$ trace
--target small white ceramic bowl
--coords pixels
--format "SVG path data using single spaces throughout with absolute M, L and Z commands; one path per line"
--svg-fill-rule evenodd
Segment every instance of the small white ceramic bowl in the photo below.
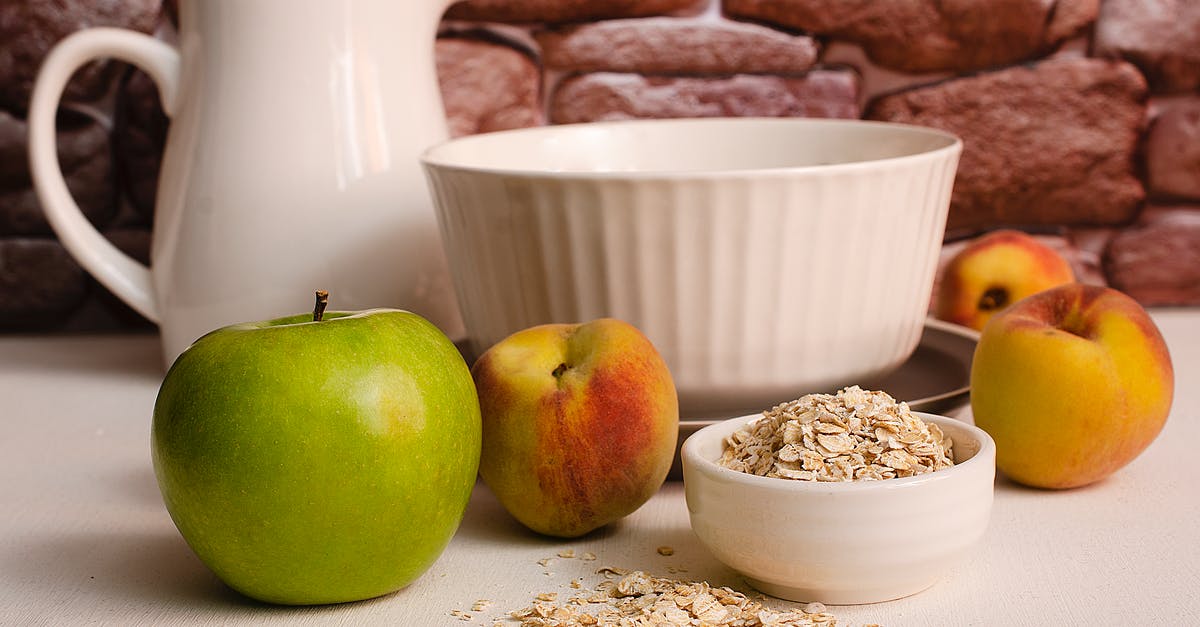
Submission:
M 685 442 L 682 453 L 686 498 L 693 531 L 721 562 L 741 573 L 750 585 L 769 595 L 796 601 L 847 604 L 875 603 L 904 597 L 926 589 L 964 559 L 986 530 L 992 505 L 995 461 L 995 443 L 984 431 L 966 423 L 934 414 L 917 413 L 922 419 L 937 424 L 954 442 L 955 466 L 917 477 L 838 483 L 819 483 L 755 476 L 718 466 L 726 437 L 760 415 L 735 418 L 701 429 Z
M 467 332 L 468 349 L 476 355 L 515 331 L 546 322 L 580 322 L 599 317 L 617 317 L 642 329 L 671 368 L 683 415 L 734 415 L 816 391 L 826 391 L 888 372 L 912 354 L 921 335 L 938 260 L 961 141 L 934 129 L 866 121 L 783 118 L 717 118 L 632 121 L 554 126 L 474 135 L 433 147 L 422 155 Z

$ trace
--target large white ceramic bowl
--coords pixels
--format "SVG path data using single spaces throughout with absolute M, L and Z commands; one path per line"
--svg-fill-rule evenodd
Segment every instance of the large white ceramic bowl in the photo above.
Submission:
M 686 499 L 693 531 L 721 562 L 740 572 L 753 587 L 773 596 L 798 601 L 814 601 L 829 604 L 855 604 L 879 602 L 907 596 L 928 588 L 966 557 L 987 529 L 993 498 L 995 444 L 983 430 L 954 419 L 917 412 L 920 418 L 937 424 L 954 442 L 955 466 L 920 476 L 872 481 L 825 483 L 761 477 L 718 466 L 726 437 L 758 415 L 727 420 L 697 431 L 684 444 L 682 454 Z
M 554 126 L 477 135 L 453 140 L 427 150 L 423 158 L 468 335 L 468 350 L 477 354 L 516 330 L 547 322 L 573 322 L 608 316 L 623 319 L 640 328 L 660 350 L 674 377 L 684 414 L 742 411 L 881 375 L 903 362 L 919 342 L 931 291 L 961 142 L 949 134 L 927 128 L 853 120 L 732 118 L 634 121 Z

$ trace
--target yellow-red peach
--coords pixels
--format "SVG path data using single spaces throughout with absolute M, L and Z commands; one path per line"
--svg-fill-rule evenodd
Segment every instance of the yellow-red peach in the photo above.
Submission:
M 992 232 L 973 241 L 957 253 L 945 267 L 935 300 L 934 315 L 940 319 L 980 330 L 994 314 L 1015 302 L 1033 294 L 1075 280 L 1071 266 L 1056 250 L 1023 232 L 1006 229 Z
M 633 513 L 661 487 L 673 461 L 679 425 L 678 399 L 670 372 L 652 343 L 635 326 L 608 317 L 582 324 L 547 324 L 519 331 L 494 345 L 477 360 L 472 369 L 481 404 L 483 439 L 479 476 L 513 517 L 535 532 L 558 537 L 577 537 Z
M 983 329 L 971 369 L 971 404 L 976 424 L 992 435 L 997 445 L 997 468 L 1014 481 L 1031 486 L 1057 489 L 1083 486 L 1103 479 L 1132 461 L 1156 438 L 1167 418 L 1173 398 L 1174 374 L 1169 352 L 1154 322 L 1137 302 L 1115 289 L 1071 283 L 1036 294 L 995 315 Z

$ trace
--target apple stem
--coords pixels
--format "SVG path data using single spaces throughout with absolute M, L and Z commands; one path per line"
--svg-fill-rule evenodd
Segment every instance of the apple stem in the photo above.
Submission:
M 328 304 L 329 293 L 325 290 L 316 290 L 315 295 L 316 300 L 313 312 L 313 321 L 318 322 L 322 321 L 325 310 Z
M 561 363 L 552 371 L 551 375 L 557 379 L 561 377 L 565 372 L 568 368 L 567 363 Z

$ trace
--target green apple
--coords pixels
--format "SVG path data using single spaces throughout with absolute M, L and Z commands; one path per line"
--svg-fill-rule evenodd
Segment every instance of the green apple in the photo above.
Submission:
M 321 314 L 317 313 L 225 327 L 202 337 L 178 357 L 163 380 L 153 414 L 152 453 L 155 472 L 167 509 L 183 537 L 201 560 L 232 588 L 254 599 L 281 604 L 319 604 L 360 600 L 393 592 L 412 582 L 432 565 L 457 530 L 475 482 L 481 447 L 481 422 L 478 400 L 469 369 L 451 341 L 431 323 L 413 313 L 389 309 Z

